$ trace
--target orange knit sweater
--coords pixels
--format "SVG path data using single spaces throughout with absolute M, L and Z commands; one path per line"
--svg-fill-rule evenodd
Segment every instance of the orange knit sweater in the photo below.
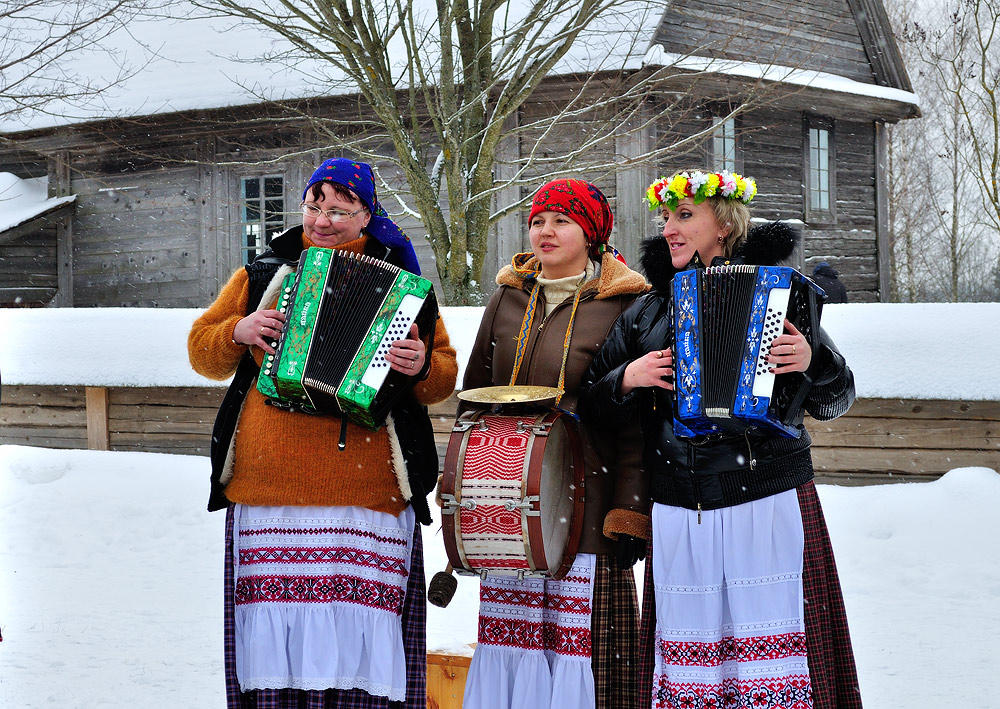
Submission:
M 388 430 L 385 426 L 374 432 L 348 422 L 346 449 L 337 450 L 341 421 L 339 417 L 288 412 L 265 404 L 264 396 L 253 387 L 245 401 L 235 436 L 235 461 L 232 477 L 224 491 L 229 501 L 252 505 L 282 505 L 359 506 L 398 515 L 408 504 L 402 497 L 393 466 Z M 233 374 L 247 346 L 232 343 L 234 326 L 245 315 L 249 294 L 248 273 L 242 268 L 235 272 L 210 308 L 194 322 L 188 341 L 189 357 L 194 370 L 213 379 L 225 379 Z M 454 390 L 457 373 L 456 355 L 440 317 L 437 322 L 429 376 L 414 387 L 419 402 L 429 404 L 446 399 Z M 340 246 L 341 250 L 362 253 L 368 236 Z M 251 353 L 260 364 L 263 352 L 254 346 Z M 316 245 L 303 236 L 305 247 Z

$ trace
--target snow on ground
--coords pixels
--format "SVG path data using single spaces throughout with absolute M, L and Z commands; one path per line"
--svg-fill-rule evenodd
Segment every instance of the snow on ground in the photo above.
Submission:
M 0 623 L 0 707 L 43 708 L 223 707 L 221 598 L 224 513 L 205 513 L 209 471 L 208 458 L 127 452 L 65 451 L 0 445 Z M 866 706 L 878 709 L 996 708 L 1000 681 L 994 665 L 1000 628 L 1000 533 L 1000 474 L 983 468 L 956 469 L 936 482 L 864 487 L 819 486 L 840 569 Z M 429 606 L 428 649 L 466 652 L 476 637 L 477 581 L 463 576 L 455 599 L 446 611 Z M 424 531 L 427 577 L 444 568 L 446 560 L 437 523 Z

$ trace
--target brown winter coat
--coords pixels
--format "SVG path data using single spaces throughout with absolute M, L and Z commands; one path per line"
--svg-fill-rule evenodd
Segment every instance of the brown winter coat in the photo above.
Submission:
M 638 427 L 609 435 L 602 429 L 583 427 L 585 443 L 586 483 L 584 526 L 579 549 L 581 553 L 613 553 L 611 540 L 621 533 L 648 538 L 648 494 L 641 466 L 642 440 Z M 560 408 L 575 412 L 580 384 L 590 364 L 616 319 L 635 299 L 649 288 L 643 277 L 611 256 L 605 253 L 597 276 L 585 283 L 575 321 Z M 500 287 L 492 296 L 485 310 L 476 341 L 465 370 L 463 389 L 509 385 L 514 362 L 516 342 L 533 282 L 506 265 L 496 276 Z M 563 344 L 572 308 L 572 298 L 566 300 L 546 317 L 538 317 L 545 312 L 544 291 L 539 296 L 537 309 L 516 384 L 557 386 L 563 355 Z

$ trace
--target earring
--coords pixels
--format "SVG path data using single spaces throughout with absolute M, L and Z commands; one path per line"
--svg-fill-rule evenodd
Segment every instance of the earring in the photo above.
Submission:
M 721 235 L 718 238 L 718 242 L 719 244 L 723 244 L 725 241 L 725 237 Z

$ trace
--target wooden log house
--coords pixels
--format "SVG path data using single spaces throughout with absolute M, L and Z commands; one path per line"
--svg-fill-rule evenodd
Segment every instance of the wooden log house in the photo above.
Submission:
M 629 70 L 634 79 L 662 70 L 665 77 L 646 101 L 649 116 L 681 95 L 684 115 L 643 124 L 642 111 L 598 157 L 609 166 L 607 175 L 593 175 L 616 204 L 616 231 L 612 241 L 633 262 L 641 239 L 656 233 L 642 199 L 646 185 L 661 174 L 684 165 L 728 167 L 757 178 L 762 189 L 754 205 L 758 217 L 788 219 L 802 227 L 804 240 L 794 262 L 807 270 L 823 259 L 840 270 L 854 302 L 888 299 L 885 150 L 885 125 L 920 114 L 880 0 L 764 0 L 749 6 L 674 0 L 665 3 L 643 65 Z M 0 234 L 0 306 L 111 306 L 204 307 L 231 273 L 265 245 L 270 236 L 298 221 L 299 185 L 324 156 L 314 129 L 293 109 L 268 102 L 78 122 L 64 121 L 31 130 L 0 129 L 0 170 L 20 178 L 47 178 L 50 196 L 76 195 L 73 206 L 59 223 L 23 224 Z M 584 86 L 586 75 L 551 75 L 511 121 L 524 126 L 563 107 Z M 522 214 L 513 213 L 497 224 L 482 278 L 488 289 L 494 272 L 527 243 Z M 365 116 L 357 95 L 320 97 L 294 106 L 310 116 Z M 431 251 L 416 220 L 403 218 L 401 223 L 414 240 L 425 271 L 436 278 Z M 578 144 L 579 124 L 549 137 L 543 147 L 547 155 L 565 154 Z M 532 148 L 526 136 L 502 143 L 498 177 Z M 706 138 L 651 163 L 641 159 L 660 145 L 702 131 Z M 498 205 L 524 198 L 524 189 L 511 188 L 497 195 Z M 730 108 L 746 100 L 753 109 L 729 118 Z M 401 177 L 382 167 L 389 184 L 402 184 Z

